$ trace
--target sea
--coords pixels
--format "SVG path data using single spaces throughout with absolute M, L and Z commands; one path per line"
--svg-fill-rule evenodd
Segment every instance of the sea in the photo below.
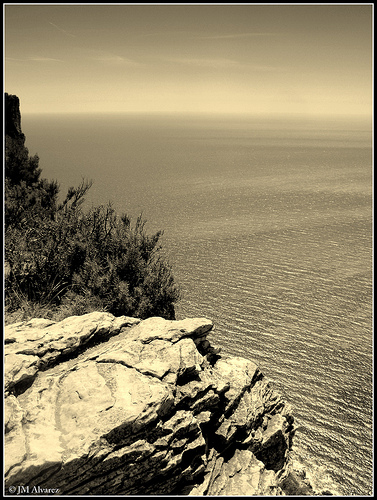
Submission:
M 127 213 L 134 221 L 141 213 L 150 234 L 163 229 L 162 245 L 183 296 L 176 306 L 176 318 L 203 317 L 213 320 L 215 327 L 208 340 L 225 354 L 245 357 L 257 363 L 263 373 L 292 407 L 297 428 L 292 453 L 295 467 L 306 469 L 307 476 L 318 491 L 329 491 L 335 495 L 372 495 L 374 482 L 373 463 L 373 318 L 372 314 L 373 270 L 372 264 L 373 248 L 372 212 L 373 206 L 373 150 L 371 122 L 354 117 L 263 117 L 259 116 L 126 114 L 22 115 L 22 127 L 30 155 L 39 154 L 43 177 L 59 181 L 62 194 L 85 179 L 94 182 L 84 202 L 87 207 L 111 203 L 118 213 Z

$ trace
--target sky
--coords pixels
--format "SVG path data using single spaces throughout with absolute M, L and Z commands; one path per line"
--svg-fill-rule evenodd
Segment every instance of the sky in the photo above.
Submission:
M 227 113 L 249 115 L 333 115 L 372 116 L 373 63 L 372 38 L 373 4 L 94 4 L 4 4 L 4 91 L 20 97 L 22 114 L 41 113 L 102 113 L 125 112 L 156 113 Z

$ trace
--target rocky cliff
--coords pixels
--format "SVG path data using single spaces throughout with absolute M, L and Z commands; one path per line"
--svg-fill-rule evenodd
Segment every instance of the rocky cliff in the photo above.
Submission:
M 25 140 L 25 137 L 21 129 L 21 120 L 20 105 L 19 98 L 15 95 L 5 93 L 4 100 L 4 104 L 5 108 L 4 112 L 5 124 L 5 134 L 14 139 L 18 138 L 21 140 Z
M 4 166 L 5 180 L 14 184 L 19 184 L 23 181 L 29 186 L 38 181 L 41 172 L 38 166 L 39 159 L 37 155 L 30 157 L 28 149 L 25 145 L 26 138 L 21 129 L 21 122 L 20 103 L 19 98 L 15 95 L 5 93 L 4 98 L 4 139 L 5 145 Z
M 212 322 L 203 318 L 171 321 L 156 317 L 142 320 L 97 312 L 69 318 L 57 323 L 49 320 L 38 319 L 6 326 L 5 334 L 5 493 L 37 493 L 73 495 L 139 495 L 143 494 L 164 495 L 253 495 L 312 494 L 312 489 L 293 472 L 289 456 L 294 430 L 291 408 L 283 401 L 253 362 L 242 358 L 221 356 L 207 339 L 213 327 Z
M 25 136 L 22 132 L 21 127 L 21 118 L 19 98 L 17 96 L 5 93 L 4 102 L 4 121 L 5 143 L 5 153 L 7 158 L 10 150 L 16 145 L 16 147 L 21 149 L 25 147 Z

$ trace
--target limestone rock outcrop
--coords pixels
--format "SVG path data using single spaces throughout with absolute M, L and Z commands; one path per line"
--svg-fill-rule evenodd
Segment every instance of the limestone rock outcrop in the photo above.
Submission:
M 5 134 L 10 137 L 14 139 L 18 139 L 24 143 L 25 137 L 21 129 L 21 120 L 20 105 L 19 98 L 15 95 L 5 93 L 4 97 L 5 113 L 4 111 L 5 123 Z
M 28 151 L 24 144 L 26 139 L 21 128 L 21 118 L 19 98 L 17 96 L 5 93 L 4 98 L 4 117 L 5 149 L 5 165 L 9 162 L 10 157 L 14 151 L 18 151 L 20 155 L 28 156 Z
M 292 486 L 289 452 L 294 432 L 292 410 L 275 391 L 254 363 L 242 358 L 221 356 L 207 338 L 213 327 L 212 321 L 202 318 L 169 321 L 158 317 L 141 320 L 96 312 L 58 322 L 41 319 L 10 325 L 5 329 L 5 492 L 21 487 L 42 491 L 53 489 L 64 495 L 177 495 L 284 495 L 284 485 Z

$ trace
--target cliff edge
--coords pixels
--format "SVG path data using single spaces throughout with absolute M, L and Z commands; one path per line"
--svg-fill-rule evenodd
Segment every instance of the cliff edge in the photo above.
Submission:
M 5 494 L 25 492 L 73 495 L 159 495 L 255 495 L 312 494 L 310 486 L 297 478 L 291 468 L 289 456 L 294 430 L 291 408 L 283 401 L 253 362 L 242 358 L 220 356 L 207 339 L 213 327 L 212 322 L 202 318 L 170 321 L 157 317 L 141 320 L 125 317 L 115 317 L 108 313 L 96 312 L 55 322 L 39 318 L 5 327 Z
M 22 131 L 21 126 L 21 122 L 20 103 L 19 98 L 15 95 L 5 93 L 4 100 L 4 122 L 5 144 L 5 158 L 7 159 L 13 149 L 17 148 L 22 151 L 27 151 L 25 147 L 25 136 Z

